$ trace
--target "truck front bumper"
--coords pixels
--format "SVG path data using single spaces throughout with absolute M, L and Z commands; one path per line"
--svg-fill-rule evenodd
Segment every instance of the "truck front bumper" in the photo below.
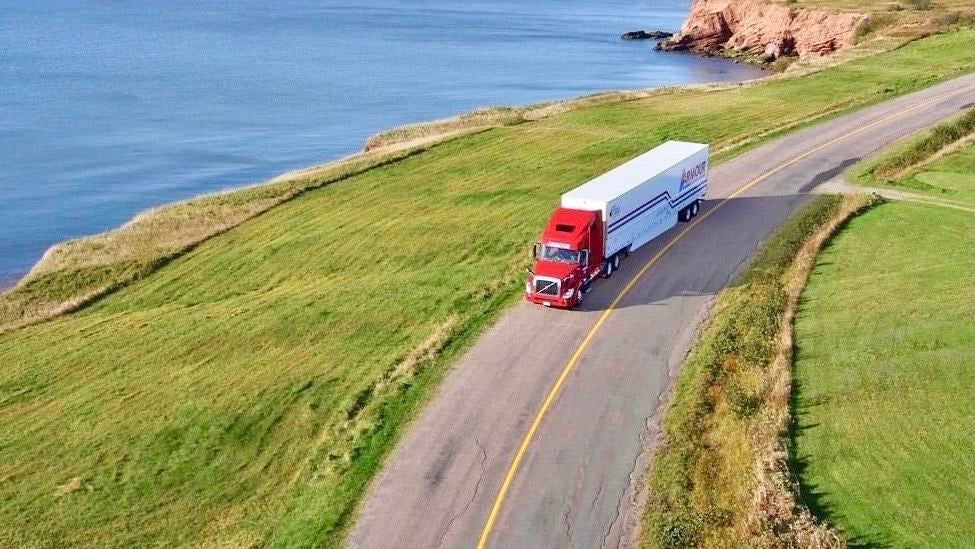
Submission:
M 525 299 L 530 302 L 549 307 L 568 309 L 578 305 L 578 299 L 577 295 L 574 295 L 570 298 L 565 298 L 562 296 L 555 296 L 542 294 L 526 293 L 525 295 Z

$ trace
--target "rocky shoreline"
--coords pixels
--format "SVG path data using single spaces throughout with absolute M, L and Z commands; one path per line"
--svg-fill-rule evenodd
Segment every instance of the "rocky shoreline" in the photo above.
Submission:
M 770 3 L 763 0 L 695 0 L 691 12 L 678 33 L 658 43 L 657 48 L 664 51 L 688 51 L 707 56 L 731 56 L 743 54 L 753 56 L 759 61 L 770 62 L 783 57 L 811 58 L 824 56 L 853 45 L 857 27 L 864 18 L 864 14 L 831 12 L 824 10 L 799 8 Z

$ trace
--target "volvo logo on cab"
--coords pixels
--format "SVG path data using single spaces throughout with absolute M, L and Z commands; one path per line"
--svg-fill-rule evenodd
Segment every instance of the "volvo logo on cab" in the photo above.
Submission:
M 693 181 L 705 173 L 707 169 L 707 162 L 704 161 L 687 170 L 683 170 L 680 185 L 680 190 L 684 190 Z

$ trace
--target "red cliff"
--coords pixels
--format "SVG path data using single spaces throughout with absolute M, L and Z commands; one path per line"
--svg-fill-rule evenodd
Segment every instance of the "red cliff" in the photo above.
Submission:
M 733 50 L 757 55 L 769 61 L 785 55 L 798 55 L 801 59 L 826 55 L 853 44 L 856 27 L 864 16 L 860 14 L 791 7 L 759 0 L 696 0 L 691 11 L 680 32 L 659 45 L 663 50 L 687 50 L 708 55 L 717 55 Z

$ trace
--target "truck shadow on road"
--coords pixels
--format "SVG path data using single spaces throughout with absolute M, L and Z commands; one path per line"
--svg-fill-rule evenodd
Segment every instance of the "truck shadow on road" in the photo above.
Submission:
M 690 224 L 681 223 L 635 252 L 623 261 L 620 270 L 609 279 L 597 279 L 579 310 L 588 312 L 603 311 L 610 306 L 624 288 L 650 261 L 654 263 L 639 278 L 615 308 L 665 305 L 689 297 L 712 297 L 729 286 L 764 240 L 813 195 L 804 193 L 732 198 L 725 201 L 715 199 L 704 202 L 701 212 Z M 671 242 L 671 247 L 661 254 Z
M 808 182 L 800 187 L 799 191 L 803 193 L 809 192 L 821 185 L 831 180 L 844 173 L 850 168 L 862 160 L 861 156 L 844 160 L 834 167 L 830 169 L 820 172 L 816 175 Z

